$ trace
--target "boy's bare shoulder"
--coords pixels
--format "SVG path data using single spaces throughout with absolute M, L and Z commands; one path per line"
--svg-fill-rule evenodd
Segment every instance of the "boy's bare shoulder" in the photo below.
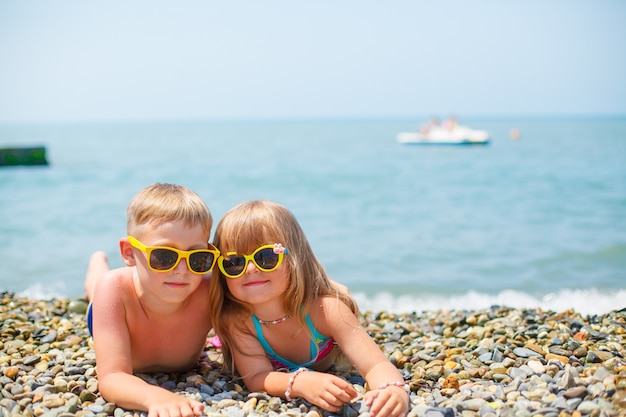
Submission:
M 133 268 L 127 267 L 123 267 L 108 271 L 96 284 L 94 296 L 94 300 L 104 297 L 115 295 L 119 297 L 123 297 L 129 294 L 134 294 L 133 283 Z

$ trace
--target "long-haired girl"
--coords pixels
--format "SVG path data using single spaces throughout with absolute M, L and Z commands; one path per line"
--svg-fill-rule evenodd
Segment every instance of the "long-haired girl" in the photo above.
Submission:
M 405 416 L 408 410 L 407 386 L 398 370 L 386 357 L 360 324 L 357 305 L 346 291 L 342 291 L 329 279 L 325 270 L 313 252 L 304 233 L 292 213 L 280 204 L 267 201 L 252 201 L 238 205 L 226 213 L 217 226 L 214 244 L 222 252 L 210 284 L 211 313 L 216 332 L 221 339 L 225 365 L 241 376 L 248 389 L 286 398 L 300 397 L 331 412 L 337 412 L 342 405 L 351 401 L 358 393 L 347 380 L 325 372 L 333 363 L 340 350 L 373 389 L 364 394 L 372 416 Z

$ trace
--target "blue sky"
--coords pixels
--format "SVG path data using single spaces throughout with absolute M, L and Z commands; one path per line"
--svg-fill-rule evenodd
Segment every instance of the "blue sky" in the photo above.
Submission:
M 24 1 L 0 0 L 0 123 L 136 120 L 341 118 L 346 117 L 403 117 L 456 114 L 461 116 L 626 114 L 626 1 L 533 0 L 519 1 L 486 0 L 464 1 L 326 1 L 309 2 L 280 0 L 181 1 Z

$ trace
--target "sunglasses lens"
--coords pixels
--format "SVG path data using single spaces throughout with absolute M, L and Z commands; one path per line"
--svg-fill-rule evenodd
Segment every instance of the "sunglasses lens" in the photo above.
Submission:
M 211 268 L 213 264 L 214 260 L 214 254 L 207 252 L 198 252 L 190 255 L 189 258 L 189 264 L 192 271 L 201 273 L 208 272 Z
M 176 263 L 178 259 L 178 254 L 175 252 L 168 249 L 153 249 L 150 254 L 150 265 L 153 269 L 158 270 L 167 270 L 173 267 Z
M 260 250 L 254 254 L 254 260 L 256 264 L 260 269 L 265 270 L 270 270 L 277 266 L 279 255 L 275 253 L 272 248 L 265 248 Z
M 246 261 L 245 257 L 232 255 L 228 258 L 224 258 L 222 261 L 223 270 L 227 275 L 232 276 L 236 276 L 242 273 L 246 266 Z

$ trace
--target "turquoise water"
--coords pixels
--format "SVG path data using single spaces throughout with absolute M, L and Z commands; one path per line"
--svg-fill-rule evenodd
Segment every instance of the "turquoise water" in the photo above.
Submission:
M 47 147 L 50 166 L 0 168 L 0 257 L 0 288 L 35 297 L 80 296 L 89 254 L 98 249 L 106 250 L 113 266 L 121 266 L 116 243 L 125 232 L 125 208 L 131 197 L 143 187 L 154 182 L 176 182 L 192 188 L 208 203 L 216 222 L 229 208 L 243 200 L 265 198 L 283 203 L 297 216 L 315 251 L 333 278 L 348 285 L 363 309 L 408 311 L 444 308 L 480 308 L 494 304 L 599 313 L 626 306 L 626 118 L 500 119 L 462 119 L 465 124 L 491 132 L 493 142 L 486 146 L 413 146 L 396 143 L 398 132 L 415 130 L 420 120 L 339 120 L 284 122 L 165 123 L 0 126 L 0 146 L 42 144 Z M 508 137 L 511 128 L 520 128 L 523 137 L 515 142 Z

